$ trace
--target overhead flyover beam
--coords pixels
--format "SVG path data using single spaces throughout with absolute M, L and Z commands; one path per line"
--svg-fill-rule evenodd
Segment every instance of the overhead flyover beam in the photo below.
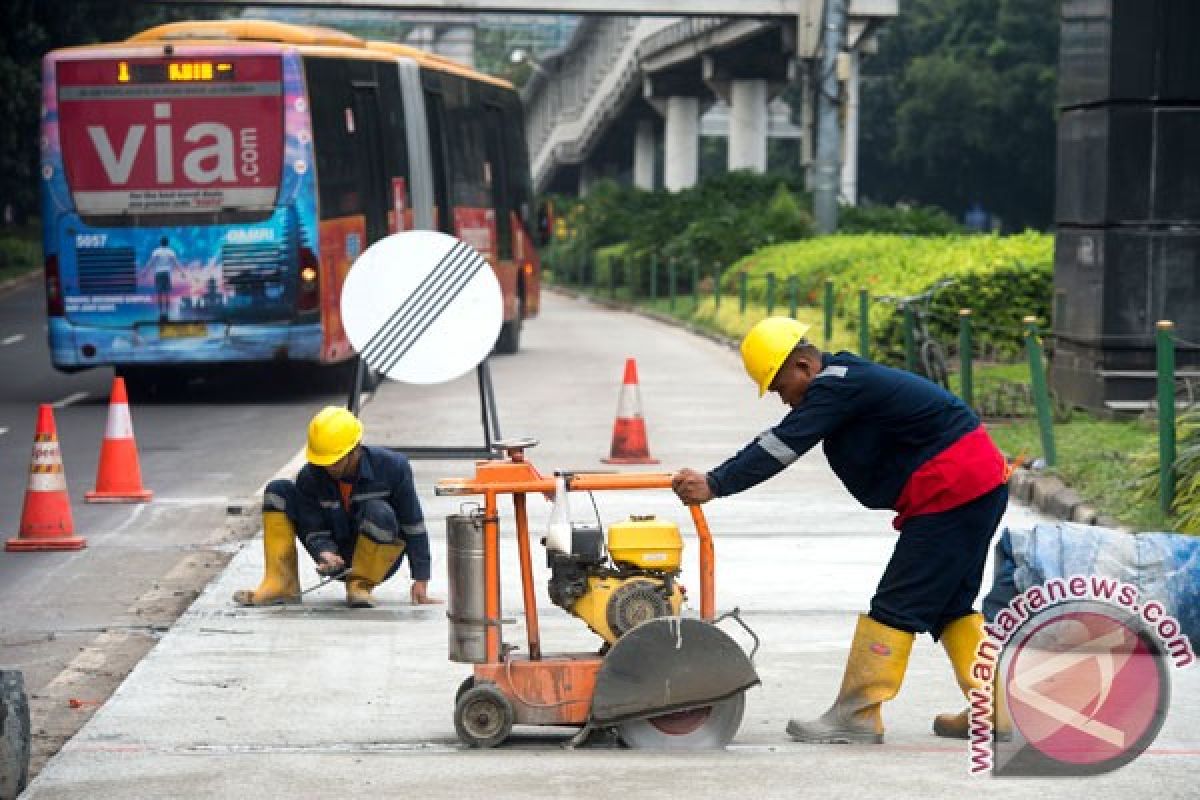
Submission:
M 360 10 L 396 10 L 471 13 L 488 12 L 590 14 L 634 16 L 662 16 L 786 17 L 819 15 L 823 0 L 676 0 L 524 0 L 142 0 L 157 5 L 267 6 L 301 8 L 326 8 Z M 879 0 L 862 0 L 869 7 Z

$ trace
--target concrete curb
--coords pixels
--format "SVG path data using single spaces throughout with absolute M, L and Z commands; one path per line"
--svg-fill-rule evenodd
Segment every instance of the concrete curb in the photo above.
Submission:
M 1010 493 L 1013 498 L 1036 509 L 1049 516 L 1067 521 L 1116 529 L 1126 532 L 1133 532 L 1110 515 L 1105 514 L 1089 503 L 1074 489 L 1066 485 L 1059 477 L 1045 474 L 1024 468 L 1014 470 L 1009 480 Z
M 1066 521 L 1111 528 L 1128 532 L 1132 531 L 1110 515 L 1105 514 L 1089 503 L 1074 489 L 1066 485 L 1060 478 L 1023 468 L 1015 469 L 1009 481 L 1010 494 L 1015 499 L 1049 516 Z M 542 287 L 565 296 L 585 301 L 601 307 L 631 313 L 682 329 L 735 350 L 739 343 L 730 337 L 704 329 L 669 315 L 640 308 L 627 303 L 595 297 L 582 292 L 555 285 Z
M 31 740 L 30 712 L 21 671 L 2 669 L 0 673 L 0 800 L 14 800 L 26 786 L 29 771 Z

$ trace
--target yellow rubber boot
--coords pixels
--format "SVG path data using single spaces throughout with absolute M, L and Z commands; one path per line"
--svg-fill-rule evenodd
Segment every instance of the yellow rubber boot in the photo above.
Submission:
M 971 689 L 983 688 L 984 684 L 971 674 L 978 648 L 985 634 L 983 630 L 984 618 L 978 612 L 955 619 L 942 631 L 941 642 L 953 666 L 957 682 L 969 702 Z M 969 730 L 969 714 L 967 709 L 957 713 L 940 714 L 935 717 L 933 728 L 936 735 L 948 738 L 967 739 Z M 994 733 L 997 738 L 1007 740 L 1011 735 L 1011 722 L 1004 699 L 1003 688 L 997 680 L 993 688 L 993 696 L 995 720 Z
M 896 696 L 902 683 L 915 635 L 889 627 L 860 614 L 839 694 L 830 709 L 818 719 L 806 722 L 791 719 L 786 730 L 794 740 L 807 743 L 882 743 L 884 730 L 880 705 Z
M 262 606 L 297 603 L 301 602 L 297 563 L 297 552 L 294 526 L 283 511 L 263 511 L 264 576 L 258 588 L 251 590 L 240 590 L 234 593 L 233 600 L 241 606 Z
M 392 543 L 380 543 L 364 534 L 360 534 L 357 538 L 350 571 L 345 580 L 347 605 L 356 608 L 370 608 L 377 605 L 370 591 L 381 583 L 391 567 L 402 554 L 405 546 L 403 540 Z

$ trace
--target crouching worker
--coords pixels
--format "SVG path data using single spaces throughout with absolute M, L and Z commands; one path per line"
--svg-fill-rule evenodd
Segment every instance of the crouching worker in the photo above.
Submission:
M 329 406 L 317 413 L 309 424 L 305 465 L 294 482 L 280 479 L 269 483 L 264 494 L 263 521 L 265 576 L 257 589 L 236 591 L 233 601 L 248 607 L 300 602 L 296 540 L 302 543 L 324 576 L 344 574 L 347 605 L 359 608 L 375 606 L 371 590 L 395 573 L 407 552 L 413 581 L 410 596 L 415 605 L 441 602 L 428 594 L 431 563 L 428 537 L 408 460 L 390 449 L 362 445 L 363 424 L 346 409 Z
M 1006 462 L 973 412 L 958 398 L 923 378 L 846 353 L 827 354 L 802 340 L 809 327 L 789 318 L 772 317 L 752 327 L 740 346 L 745 368 L 762 395 L 774 391 L 791 410 L 779 423 L 706 475 L 686 468 L 673 477 L 673 488 L 685 503 L 698 503 L 742 492 L 779 473 L 820 441 L 832 470 L 856 499 L 869 508 L 894 508 L 899 537 L 867 613 L 859 617 L 838 697 L 823 715 L 811 721 L 791 720 L 786 731 L 798 742 L 883 742 L 881 704 L 895 697 L 903 680 L 915 634 L 927 632 L 944 645 L 963 693 L 980 686 L 972 671 L 976 649 L 983 636 L 981 615 L 973 610 L 991 540 L 1007 505 Z M 967 712 L 940 715 L 933 723 L 937 735 L 967 738 Z M 1003 737 L 1007 721 L 998 708 L 995 731 Z

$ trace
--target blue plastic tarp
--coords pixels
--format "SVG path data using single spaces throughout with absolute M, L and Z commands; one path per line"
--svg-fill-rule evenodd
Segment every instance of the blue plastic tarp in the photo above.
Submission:
M 1159 532 L 1133 534 L 1102 527 L 1065 522 L 1036 524 L 1032 529 L 1005 528 L 995 547 L 993 586 L 983 602 L 983 613 L 990 620 L 1019 593 L 1052 579 L 1078 575 L 1111 577 L 1137 587 L 1144 601 L 1157 600 L 1178 620 L 1184 633 L 1194 642 L 1200 641 L 1200 537 L 1177 533 Z

